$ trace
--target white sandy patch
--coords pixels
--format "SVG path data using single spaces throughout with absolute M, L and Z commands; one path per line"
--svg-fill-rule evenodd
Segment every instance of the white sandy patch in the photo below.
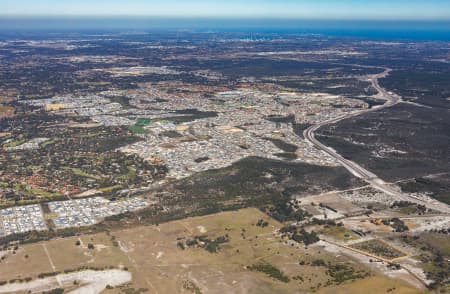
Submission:
M 75 198 L 79 198 L 93 196 L 97 194 L 103 193 L 102 192 L 96 189 L 91 189 L 89 190 L 88 190 L 79 194 L 72 196 Z
M 101 251 L 108 248 L 108 246 L 101 244 L 95 244 L 95 246 L 96 250 L 100 252 Z
M 207 232 L 206 228 L 203 226 L 197 226 L 197 228 L 199 231 L 199 232 L 203 234 Z
M 156 259 L 160 259 L 164 254 L 164 252 L 159 251 L 157 254 Z
M 128 244 L 126 244 L 120 241 L 118 241 L 119 247 L 120 248 L 122 252 L 127 253 L 133 252 L 134 250 L 134 244 L 132 242 L 128 242 Z
M 23 292 L 29 291 L 34 292 L 40 292 L 62 287 L 72 287 L 75 280 L 81 284 L 80 288 L 74 290 L 68 293 L 77 294 L 96 294 L 100 293 L 105 289 L 107 285 L 114 287 L 131 281 L 132 275 L 128 271 L 118 270 L 114 270 L 96 271 L 88 270 L 84 271 L 66 274 L 61 274 L 54 277 L 50 277 L 33 281 L 26 283 L 13 283 L 0 286 L 0 293 Z

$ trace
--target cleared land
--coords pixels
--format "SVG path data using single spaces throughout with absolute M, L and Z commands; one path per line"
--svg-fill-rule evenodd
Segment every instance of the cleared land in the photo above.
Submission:
M 407 255 L 392 246 L 391 246 L 385 242 L 378 239 L 374 239 L 372 240 L 366 241 L 359 243 L 353 244 L 351 247 L 368 253 L 383 258 L 390 260 L 401 257 Z
M 276 231 L 281 225 L 256 209 L 246 209 L 238 211 L 227 212 L 175 221 L 156 226 L 144 226 L 105 233 L 60 239 L 20 246 L 14 255 L 10 249 L 5 259 L 0 263 L 0 276 L 5 282 L 13 279 L 30 277 L 34 280 L 40 273 L 59 272 L 76 269 L 81 267 L 104 268 L 110 267 L 128 269 L 134 278 L 131 283 L 108 290 L 104 293 L 122 293 L 126 291 L 146 290 L 150 293 L 302 293 L 314 291 L 326 291 L 342 284 L 348 293 L 357 293 L 368 284 L 374 285 L 383 293 L 390 288 L 395 287 L 399 293 L 421 293 L 406 284 L 390 279 L 357 264 L 346 256 L 327 253 L 319 247 L 311 246 L 306 250 L 302 245 L 281 240 Z M 224 235 L 228 241 L 220 244 L 216 253 L 212 253 L 201 242 L 193 245 L 188 241 L 193 240 L 197 235 L 213 241 Z M 281 280 L 271 277 L 270 271 L 279 271 L 288 279 Z M 256 264 L 266 264 L 266 271 L 250 270 Z M 268 222 L 267 226 L 256 226 L 261 219 Z M 183 249 L 179 246 L 180 242 L 184 244 L 191 244 Z
M 129 282 L 132 278 L 130 272 L 119 270 L 94 271 L 88 270 L 87 271 L 83 271 L 65 274 L 62 274 L 55 276 L 24 283 L 19 282 L 7 284 L 0 287 L 0 293 L 25 292 L 31 291 L 34 292 L 44 291 L 60 289 L 75 289 L 70 294 L 95 293 L 100 293 L 107 287 L 119 286 L 120 285 Z

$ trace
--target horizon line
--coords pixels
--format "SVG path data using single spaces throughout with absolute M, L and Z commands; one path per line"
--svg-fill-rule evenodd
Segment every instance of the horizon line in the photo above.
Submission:
M 437 22 L 450 23 L 450 18 L 419 18 L 395 17 L 370 18 L 366 17 L 362 18 L 352 17 L 347 18 L 343 17 L 327 18 L 317 17 L 271 16 L 212 16 L 210 17 L 202 15 L 196 16 L 160 15 L 128 14 L 100 14 L 96 15 L 92 14 L 4 14 L 0 13 L 0 18 L 5 19 L 59 19 L 61 20 L 68 19 L 147 19 L 151 18 L 158 19 L 168 19 L 191 20 L 266 20 L 289 21 L 365 21 L 372 22 L 376 21 L 389 22 Z

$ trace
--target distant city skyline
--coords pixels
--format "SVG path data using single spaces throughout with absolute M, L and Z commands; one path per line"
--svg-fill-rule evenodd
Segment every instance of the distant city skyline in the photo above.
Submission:
M 450 0 L 385 0 L 371 1 L 349 0 L 232 0 L 225 1 L 189 0 L 182 1 L 168 0 L 164 1 L 150 0 L 50 0 L 0 0 L 0 17 L 26 16 L 32 17 L 43 16 L 142 16 L 173 17 L 226 18 L 275 18 L 298 19 L 337 19 L 398 20 L 450 20 Z

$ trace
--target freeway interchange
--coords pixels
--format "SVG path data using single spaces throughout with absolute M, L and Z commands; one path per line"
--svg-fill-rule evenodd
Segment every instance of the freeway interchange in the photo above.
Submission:
M 380 85 L 378 80 L 388 75 L 391 70 L 392 69 L 386 68 L 384 72 L 369 77 L 373 87 L 378 91 L 377 97 L 378 97 L 387 101 L 382 105 L 367 109 L 360 110 L 348 113 L 312 126 L 306 129 L 303 133 L 304 138 L 312 145 L 334 158 L 344 167 L 355 176 L 363 180 L 369 184 L 374 188 L 387 194 L 393 197 L 397 200 L 409 201 L 419 204 L 425 205 L 429 208 L 447 213 L 450 213 L 450 207 L 447 205 L 438 201 L 426 201 L 401 192 L 389 183 L 387 183 L 370 171 L 362 167 L 358 164 L 338 154 L 334 149 L 323 144 L 315 138 L 315 132 L 320 128 L 326 125 L 332 124 L 348 118 L 394 106 L 402 101 L 401 97 L 393 93 L 387 91 L 382 87 Z

